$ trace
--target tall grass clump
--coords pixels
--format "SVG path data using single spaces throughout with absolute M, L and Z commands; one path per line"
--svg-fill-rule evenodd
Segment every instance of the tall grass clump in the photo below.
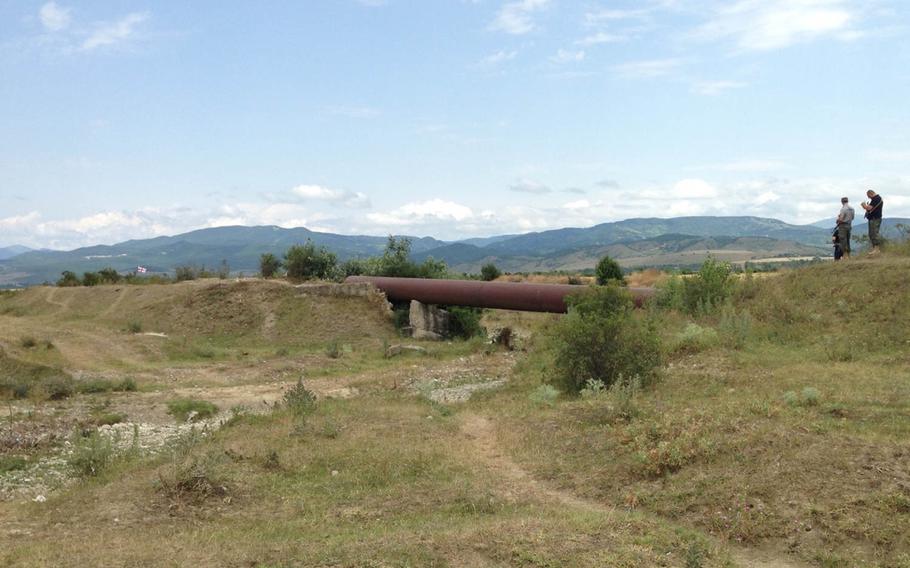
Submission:
M 744 347 L 748 340 L 751 334 L 753 321 L 751 315 L 747 310 L 738 311 L 730 305 L 726 305 L 721 312 L 720 319 L 718 325 L 718 333 L 723 344 L 727 347 L 734 349 L 740 349 Z
M 608 388 L 618 381 L 636 379 L 645 385 L 656 377 L 656 372 L 661 361 L 659 336 L 652 323 L 639 318 L 633 312 L 633 302 L 629 293 L 615 283 L 607 286 L 590 288 L 584 293 L 568 297 L 569 313 L 545 331 L 544 344 L 547 373 L 545 381 L 570 394 L 578 394 L 591 379 L 599 382 Z

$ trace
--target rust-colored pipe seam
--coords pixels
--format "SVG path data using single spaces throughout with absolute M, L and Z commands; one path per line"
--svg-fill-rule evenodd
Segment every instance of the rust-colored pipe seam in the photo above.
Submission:
M 425 304 L 450 305 L 485 308 L 540 312 L 567 313 L 566 296 L 586 291 L 585 286 L 527 283 L 491 282 L 464 280 L 351 276 L 346 279 L 345 283 L 369 283 L 385 293 L 389 300 L 400 301 L 416 300 Z M 654 294 L 654 288 L 628 288 L 636 305 L 640 308 L 645 299 Z

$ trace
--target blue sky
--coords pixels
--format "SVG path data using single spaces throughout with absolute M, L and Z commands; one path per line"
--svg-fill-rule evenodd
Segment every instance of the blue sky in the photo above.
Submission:
M 886 216 L 910 216 L 910 3 L 900 0 L 642 0 L 635 2 L 587 0 L 335 0 L 273 3 L 205 2 L 28 2 L 0 2 L 0 243 L 69 248 L 228 224 L 299 226 L 342 233 L 430 235 L 446 239 L 597 224 L 636 216 L 760 215 L 803 224 L 836 215 L 841 194 L 860 202 L 867 187 L 876 188 L 886 200 Z

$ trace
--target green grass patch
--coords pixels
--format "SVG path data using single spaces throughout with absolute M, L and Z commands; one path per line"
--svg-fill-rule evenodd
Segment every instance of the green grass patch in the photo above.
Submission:
M 178 422 L 195 421 L 201 420 L 215 415 L 218 411 L 218 407 L 212 403 L 204 400 L 192 399 L 176 399 L 167 403 L 168 413 L 174 417 Z

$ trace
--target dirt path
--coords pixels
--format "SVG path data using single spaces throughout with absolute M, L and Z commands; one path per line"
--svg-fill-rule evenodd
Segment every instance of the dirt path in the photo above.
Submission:
M 544 502 L 555 503 L 572 508 L 611 516 L 616 514 L 616 508 L 598 502 L 581 498 L 569 492 L 552 487 L 535 479 L 520 465 L 514 461 L 499 447 L 493 422 L 485 417 L 473 413 L 462 416 L 461 432 L 468 438 L 473 450 L 473 455 L 505 481 L 504 487 L 508 496 L 520 495 Z M 771 551 L 735 548 L 726 542 L 729 552 L 737 564 L 744 568 L 807 568 L 807 565 Z
M 104 318 L 109 316 L 115 313 L 119 308 L 127 294 L 128 290 L 126 286 L 124 286 L 117 297 L 114 302 L 100 314 L 100 317 Z
M 56 300 L 55 298 L 58 291 L 58 287 L 50 287 L 46 296 L 45 301 L 50 304 L 56 306 L 60 308 L 55 315 L 57 315 L 63 312 L 69 308 L 70 303 L 72 300 L 72 296 L 68 297 L 66 301 L 62 302 Z

